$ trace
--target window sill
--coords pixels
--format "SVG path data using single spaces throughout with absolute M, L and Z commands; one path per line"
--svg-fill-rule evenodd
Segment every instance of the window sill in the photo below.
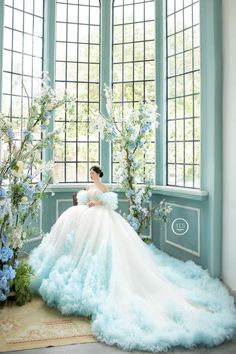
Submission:
M 208 192 L 201 190 L 190 189 L 184 188 L 165 186 L 155 186 L 155 188 L 151 191 L 155 195 L 159 195 L 189 199 L 193 200 L 204 201 L 208 199 Z M 50 192 L 75 192 L 79 190 L 80 189 L 85 189 L 88 184 L 89 183 L 70 183 L 72 184 L 66 183 L 63 183 L 59 184 L 52 184 L 48 186 L 47 191 Z M 106 184 L 110 189 L 118 192 L 122 192 L 123 190 L 119 188 L 118 188 L 116 184 Z
M 153 189 L 153 194 L 167 196 L 182 198 L 187 199 L 202 201 L 204 201 L 208 199 L 208 192 L 203 190 L 190 189 L 186 188 L 175 187 L 167 186 L 156 186 L 154 190 Z

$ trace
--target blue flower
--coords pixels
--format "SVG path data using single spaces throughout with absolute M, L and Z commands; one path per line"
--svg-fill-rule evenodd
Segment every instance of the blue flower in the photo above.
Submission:
M 0 187 L 0 199 L 5 199 L 6 197 L 6 192 L 4 188 Z
M 22 184 L 23 189 L 25 194 L 28 198 L 31 198 L 34 192 L 33 191 L 30 187 L 30 185 L 26 182 Z
M 133 144 L 129 145 L 129 148 L 133 150 L 133 148 L 134 150 L 136 146 L 134 142 Z
M 128 190 L 127 193 L 127 194 L 129 198 L 132 194 L 133 196 L 133 191 L 132 190 Z
M 10 259 L 12 258 L 13 254 L 13 252 L 11 248 L 5 246 L 1 248 L 0 251 L 0 261 L 5 262 L 6 262 Z
M 7 128 L 7 135 L 12 139 L 16 138 L 15 137 L 15 134 L 12 128 Z
M 33 141 L 33 137 L 32 133 L 27 130 L 23 130 L 23 134 L 28 141 Z
M 133 155 L 131 154 L 129 154 L 128 157 L 129 160 L 133 160 Z
M 16 272 L 12 267 L 12 266 L 7 265 L 9 264 L 4 264 L 6 265 L 3 265 L 3 270 L 2 272 L 4 276 L 7 280 L 11 280 L 15 278 Z
M 4 276 L 0 278 L 0 289 L 3 289 L 5 291 L 6 290 L 8 286 L 8 282 L 6 277 Z
M 149 129 L 152 124 L 152 123 L 153 122 L 149 121 L 147 122 L 143 125 L 143 126 L 140 131 L 142 134 L 145 134 L 148 129 Z
M 6 296 L 2 291 L 0 288 L 0 301 L 5 301 L 7 297 Z

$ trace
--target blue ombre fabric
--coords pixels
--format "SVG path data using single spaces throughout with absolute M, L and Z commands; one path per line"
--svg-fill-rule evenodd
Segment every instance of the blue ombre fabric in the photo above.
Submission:
M 128 350 L 164 351 L 171 347 L 178 346 L 189 348 L 198 345 L 214 346 L 232 338 L 236 329 L 236 314 L 233 299 L 220 281 L 209 276 L 208 272 L 190 261 L 185 263 L 175 259 L 160 251 L 153 245 L 147 246 L 124 219 L 115 210 L 117 206 L 117 196 L 113 193 L 103 193 L 97 189 L 78 193 L 79 205 L 71 207 L 60 216 L 49 234 L 45 236 L 40 245 L 31 253 L 29 261 L 36 273 L 31 285 L 35 292 L 39 293 L 48 305 L 56 308 L 66 315 L 70 314 L 90 316 L 93 334 L 101 341 Z M 101 205 L 89 207 L 85 204 L 90 200 L 99 201 Z

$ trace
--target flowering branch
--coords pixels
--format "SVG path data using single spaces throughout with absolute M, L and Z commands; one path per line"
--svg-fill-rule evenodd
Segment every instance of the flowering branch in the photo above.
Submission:
M 73 99 L 66 95 L 62 97 L 58 98 L 55 91 L 48 84 L 48 78 L 44 78 L 40 95 L 35 98 L 29 108 L 29 112 L 28 117 L 25 121 L 25 129 L 21 128 L 20 134 L 15 132 L 10 118 L 0 114 L 0 131 L 1 145 L 3 153 L 3 159 L 0 165 L 0 302 L 5 300 L 15 275 L 15 259 L 17 258 L 18 252 L 23 245 L 25 238 L 32 234 L 32 223 L 37 218 L 40 200 L 48 196 L 46 189 L 52 178 L 53 162 L 42 162 L 41 156 L 44 148 L 54 148 L 59 141 L 59 132 L 55 131 L 49 131 L 48 127 L 52 118 L 54 110 L 67 104 L 71 104 Z M 31 228 L 27 227 L 30 222 Z M 19 144 L 19 135 L 21 139 Z

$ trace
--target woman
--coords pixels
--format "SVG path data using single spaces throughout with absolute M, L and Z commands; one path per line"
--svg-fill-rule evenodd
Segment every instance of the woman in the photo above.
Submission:
M 173 346 L 191 347 L 200 344 L 214 346 L 233 337 L 236 327 L 236 314 L 233 300 L 219 280 L 211 278 L 208 273 L 192 262 L 183 263 L 170 257 L 159 251 L 153 246 L 146 245 L 121 215 L 114 211 L 117 206 L 117 197 L 115 193 L 109 192 L 101 180 L 103 173 L 99 167 L 95 166 L 90 169 L 90 176 L 94 183 L 84 191 L 80 191 L 77 196 L 79 205 L 71 207 L 62 214 L 39 246 L 30 254 L 30 262 L 36 274 L 32 285 L 49 305 L 57 308 L 64 314 L 91 316 L 93 333 L 100 341 L 129 350 L 163 351 Z

